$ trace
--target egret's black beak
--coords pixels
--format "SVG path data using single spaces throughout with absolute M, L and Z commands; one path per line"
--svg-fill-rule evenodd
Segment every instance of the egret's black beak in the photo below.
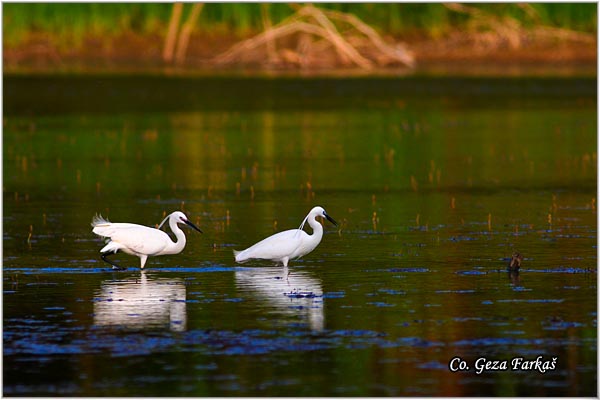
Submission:
M 188 220 L 186 219 L 181 219 L 182 221 L 183 222 L 192 228 L 196 230 L 201 233 L 203 233 L 198 227 Z
M 325 218 L 329 221 L 336 226 L 338 226 L 338 225 L 335 220 L 326 213 L 324 213 Z

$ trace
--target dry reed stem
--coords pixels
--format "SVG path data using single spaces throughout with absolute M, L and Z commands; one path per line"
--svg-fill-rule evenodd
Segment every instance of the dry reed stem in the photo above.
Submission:
M 271 20 L 269 16 L 268 11 L 269 3 L 261 3 L 261 15 L 264 28 L 265 32 L 269 32 L 271 30 L 272 26 Z M 270 61 L 277 59 L 276 50 L 276 40 L 269 40 L 266 44 L 268 57 Z
M 174 50 L 181 16 L 183 8 L 183 3 L 174 3 L 169 25 L 162 56 L 165 62 L 171 62 L 173 59 Z
M 192 5 L 192 9 L 189 16 L 182 28 L 179 36 L 179 40 L 177 46 L 176 59 L 175 57 L 176 63 L 181 64 L 185 60 L 185 56 L 187 49 L 191 33 L 201 12 L 204 5 L 203 3 L 195 3 Z

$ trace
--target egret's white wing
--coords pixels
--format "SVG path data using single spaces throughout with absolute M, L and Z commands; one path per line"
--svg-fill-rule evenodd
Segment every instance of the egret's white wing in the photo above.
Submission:
M 281 259 L 285 257 L 289 257 L 301 245 L 304 238 L 307 234 L 306 232 L 295 229 L 280 232 L 264 239 L 243 251 L 238 254 L 238 260 L 240 261 L 253 258 L 264 259 Z
M 114 234 L 127 229 L 144 228 L 147 228 L 143 226 L 137 224 L 125 223 L 113 223 L 105 221 L 104 223 L 99 223 L 95 225 L 92 231 L 96 234 L 100 236 L 107 237 L 111 238 Z M 147 229 L 152 229 L 151 227 Z
M 135 224 L 123 223 L 110 223 L 108 224 L 98 225 L 94 227 L 93 232 L 101 236 L 108 237 L 113 241 L 134 252 L 149 255 L 153 255 L 161 252 L 171 241 L 170 237 L 164 232 L 157 229 Z

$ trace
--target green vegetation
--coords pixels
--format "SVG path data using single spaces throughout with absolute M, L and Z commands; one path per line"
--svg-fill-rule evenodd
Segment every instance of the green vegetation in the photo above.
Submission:
M 5 3 L 3 7 L 4 43 L 15 45 L 33 33 L 49 34 L 64 43 L 78 43 L 87 34 L 106 36 L 115 36 L 127 32 L 134 32 L 140 34 L 165 32 L 171 13 L 172 3 Z M 418 4 L 414 3 L 393 4 L 375 3 L 320 3 L 316 6 L 352 13 L 383 32 L 397 35 L 416 33 L 436 36 L 457 28 L 468 28 L 472 15 L 451 10 L 445 4 L 429 3 Z M 468 7 L 479 10 L 499 18 L 512 17 L 525 26 L 532 26 L 538 24 L 595 33 L 597 25 L 596 3 L 534 3 L 530 4 L 504 3 L 483 4 L 469 3 Z M 230 32 L 242 35 L 263 28 L 263 12 L 267 14 L 274 25 L 294 13 L 293 5 L 282 3 L 207 3 L 202 11 L 197 29 L 205 31 Z M 184 8 L 184 19 L 191 8 L 187 3 Z

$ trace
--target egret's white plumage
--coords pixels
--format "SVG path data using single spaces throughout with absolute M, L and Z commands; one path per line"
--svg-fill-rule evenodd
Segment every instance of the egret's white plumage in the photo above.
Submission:
M 177 223 L 185 223 L 200 232 L 202 231 L 188 220 L 184 213 L 177 211 L 167 216 L 161 223 L 158 229 L 130 223 L 112 223 L 101 216 L 95 215 L 92 221 L 93 233 L 103 237 L 107 238 L 107 243 L 100 251 L 102 254 L 102 259 L 120 270 L 122 268 L 105 258 L 108 254 L 120 251 L 132 255 L 139 256 L 141 264 L 140 268 L 144 268 L 148 256 L 153 256 L 171 254 L 178 254 L 183 250 L 186 244 L 186 237 L 182 230 L 178 227 Z M 171 229 L 177 238 L 176 242 L 172 241 L 168 234 L 160 230 L 161 226 L 168 220 Z
M 294 229 L 283 231 L 266 238 L 250 247 L 242 251 L 234 251 L 235 258 L 236 262 L 242 263 L 251 259 L 266 259 L 282 263 L 286 268 L 289 261 L 303 256 L 313 251 L 321 241 L 323 234 L 323 228 L 321 224 L 315 220 L 317 216 L 321 216 L 327 219 L 335 225 L 337 224 L 326 212 L 322 207 L 317 206 L 312 209 L 306 217 L 298 229 Z M 302 230 L 307 221 L 314 233 L 311 235 Z

